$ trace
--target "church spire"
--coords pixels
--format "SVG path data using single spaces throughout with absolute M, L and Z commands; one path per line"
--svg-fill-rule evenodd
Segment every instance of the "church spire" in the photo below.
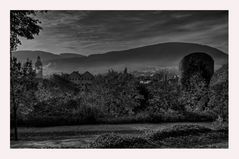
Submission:
M 39 57 L 38 55 L 37 60 L 35 64 L 36 78 L 42 78 L 43 75 L 42 64 L 40 56 Z

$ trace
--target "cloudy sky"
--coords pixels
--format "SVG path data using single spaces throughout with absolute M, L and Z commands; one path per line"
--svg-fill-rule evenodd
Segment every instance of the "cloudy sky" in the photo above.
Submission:
M 21 39 L 22 45 L 17 50 L 37 50 L 46 51 L 58 54 L 63 53 L 76 53 L 86 55 L 106 52 L 116 50 L 123 50 L 136 47 L 160 43 L 167 42 L 189 42 L 207 45 L 217 48 L 227 53 L 228 51 L 228 13 L 225 11 L 49 11 L 46 13 L 37 15 L 37 18 L 42 21 L 41 25 L 43 29 L 38 36 L 36 36 L 34 40 L 29 40 Z

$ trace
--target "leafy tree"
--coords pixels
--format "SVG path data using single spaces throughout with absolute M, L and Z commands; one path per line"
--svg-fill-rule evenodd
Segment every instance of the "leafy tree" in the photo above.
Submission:
M 107 74 L 102 77 L 97 77 L 96 80 L 99 80 L 98 84 L 97 84 L 101 91 L 100 95 L 103 97 L 103 103 L 105 104 L 101 104 L 106 108 L 102 109 L 109 115 L 115 117 L 131 115 L 135 113 L 136 108 L 140 106 L 140 100 L 143 96 L 139 94 L 139 92 L 137 88 L 137 84 L 135 78 L 130 74 L 125 72 L 121 73 L 116 72 L 112 70 L 110 70 Z M 98 92 L 100 92 L 99 89 Z
M 151 95 L 149 90 L 148 89 L 144 84 L 138 83 L 137 89 L 139 92 L 139 93 L 142 97 L 140 100 L 140 106 L 135 109 L 134 111 L 138 112 L 141 111 L 145 110 L 145 107 L 146 109 L 149 105 L 149 99 L 150 99 L 152 95 Z
M 128 67 L 125 67 L 124 72 L 124 74 L 127 74 L 128 73 L 127 68 Z
M 209 94 L 210 100 L 208 104 L 209 108 L 210 109 L 214 111 L 218 116 L 218 117 L 223 119 L 224 121 L 228 121 L 228 81 L 223 81 L 225 82 L 217 83 L 217 84 L 210 87 L 210 91 Z
M 18 139 L 17 134 L 17 111 L 21 100 L 25 100 L 25 98 L 23 98 L 21 94 L 30 87 L 32 81 L 31 80 L 33 77 L 33 72 L 31 64 L 29 61 L 25 64 L 23 68 L 22 68 L 20 63 L 19 62 L 18 63 L 16 58 L 12 57 L 12 51 L 14 51 L 18 48 L 16 47 L 21 44 L 19 37 L 21 37 L 29 39 L 33 39 L 35 34 L 37 36 L 42 28 L 39 26 L 40 20 L 33 18 L 36 13 L 35 11 L 21 11 L 17 10 L 19 11 L 11 11 L 10 14 L 10 58 L 11 79 L 10 83 L 11 87 L 11 104 L 13 113 L 14 123 L 14 139 L 16 140 Z M 31 94 L 30 91 L 29 94 Z M 29 81 L 30 83 L 27 82 Z
M 18 62 L 16 58 L 12 58 L 11 77 L 11 91 L 10 89 L 11 97 L 11 107 L 12 113 L 11 115 L 13 120 L 14 128 L 14 139 L 16 140 L 18 139 L 17 132 L 17 124 L 18 116 L 20 116 L 28 114 L 32 109 L 32 104 L 33 106 L 36 100 L 34 93 L 35 93 L 37 87 L 37 83 L 35 79 L 36 74 L 32 67 L 32 65 L 31 61 L 28 61 L 22 65 Z
M 214 111 L 218 116 L 219 119 L 223 119 L 224 121 L 228 121 L 228 65 L 223 65 L 220 69 L 215 72 L 212 79 L 210 83 L 209 91 L 209 95 L 210 99 L 208 105 L 209 109 Z
M 36 11 L 22 11 L 18 10 L 16 11 L 14 10 L 10 12 L 10 45 L 11 51 L 13 51 L 17 49 L 17 46 L 21 44 L 21 42 L 19 39 L 19 37 L 23 37 L 29 39 L 34 39 L 34 35 L 38 35 L 41 29 L 42 29 L 39 25 L 40 21 L 39 20 L 32 17 L 36 15 Z
M 38 101 L 41 102 L 45 101 L 53 97 L 52 93 L 51 92 L 48 88 L 49 87 L 46 87 L 44 83 L 46 83 L 45 81 L 47 80 L 45 79 L 41 82 L 43 83 L 39 83 L 37 87 L 37 91 L 35 92 L 35 96 L 36 96 Z
M 167 111 L 171 109 L 173 110 L 180 111 L 184 109 L 179 105 L 178 100 L 180 92 L 178 83 L 177 82 L 173 83 L 171 83 L 167 80 L 161 80 L 163 81 L 157 80 L 151 82 L 148 87 L 149 90 L 151 95 L 152 95 L 149 100 L 149 108 L 148 108 L 151 112 L 155 112 L 156 113 L 161 111 L 162 110 Z
M 199 112 L 204 110 L 208 107 L 207 106 L 209 100 L 208 95 L 208 86 L 206 82 L 201 76 L 200 74 L 195 73 L 195 74 L 191 76 L 191 78 L 187 81 L 189 81 L 187 89 L 183 89 L 181 95 L 180 99 L 180 103 L 185 106 L 185 108 L 189 111 L 199 111 Z

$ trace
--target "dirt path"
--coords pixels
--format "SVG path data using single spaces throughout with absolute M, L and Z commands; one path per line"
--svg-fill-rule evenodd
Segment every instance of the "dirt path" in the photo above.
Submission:
M 43 127 L 39 128 L 34 127 L 28 128 L 19 128 L 19 135 L 20 141 L 10 141 L 11 148 L 83 148 L 87 146 L 90 142 L 95 140 L 99 135 L 106 133 L 118 133 L 122 135 L 138 135 L 146 131 L 152 131 L 166 128 L 172 126 L 176 124 L 194 124 L 206 126 L 210 127 L 212 123 L 165 123 L 161 124 L 121 124 L 99 125 L 91 125 L 69 126 Z

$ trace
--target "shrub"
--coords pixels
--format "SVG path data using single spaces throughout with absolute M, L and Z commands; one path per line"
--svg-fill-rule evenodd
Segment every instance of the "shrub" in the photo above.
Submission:
M 217 114 L 212 111 L 205 111 L 199 112 L 195 112 L 185 111 L 187 112 L 183 112 L 184 120 L 184 121 L 191 122 L 210 122 L 208 121 L 212 122 L 216 120 L 217 118 Z
M 209 96 L 210 94 L 209 108 L 212 110 L 225 121 L 228 121 L 228 81 L 223 81 L 225 82 L 220 82 L 216 84 L 211 86 Z
M 162 139 L 160 142 L 162 148 L 205 148 L 209 147 L 214 148 L 210 146 L 214 143 L 219 143 L 223 141 L 221 140 L 227 140 L 227 134 L 220 132 L 211 132 L 207 133 L 203 133 L 199 135 L 191 135 L 175 137 L 171 137 Z
M 122 136 L 116 134 L 110 133 L 112 134 L 105 134 L 98 137 L 94 142 L 89 145 L 89 147 L 96 148 L 129 148 L 152 147 L 152 143 L 149 143 L 146 139 L 138 137 Z
M 156 132 L 149 136 L 149 139 L 153 141 L 158 140 L 159 140 L 170 137 L 186 136 L 189 135 L 196 135 L 200 133 L 212 132 L 210 131 L 213 131 L 209 128 L 197 125 L 176 125 L 169 128 L 164 129 L 160 131 Z
M 208 101 L 209 101 L 208 94 L 208 86 L 205 80 L 201 77 L 199 73 L 197 74 L 191 75 L 191 77 L 188 81 L 187 89 L 185 88 L 183 88 L 179 101 L 182 105 L 184 105 L 186 110 L 189 111 L 202 111 L 206 109 Z
M 221 140 L 228 140 L 228 130 L 226 127 L 219 129 L 214 130 L 203 126 L 195 125 L 176 125 L 169 128 L 157 131 L 153 131 L 147 132 L 138 137 L 128 136 L 122 136 L 113 133 L 109 134 L 104 134 L 98 137 L 96 140 L 89 144 L 89 148 L 161 148 L 184 148 L 199 147 L 214 143 L 221 142 Z
M 149 117 L 148 121 L 151 122 L 155 123 L 160 122 L 177 122 L 184 121 L 184 117 L 182 113 L 181 112 L 170 109 L 168 110 L 160 109 L 160 111 L 156 112 L 154 112 L 150 111 L 149 113 Z
M 52 98 L 42 102 L 40 102 L 36 105 L 35 106 L 33 111 L 29 114 L 27 119 L 21 122 L 29 126 L 42 126 L 61 125 L 69 125 L 86 124 L 97 123 L 98 117 L 99 117 L 101 112 L 99 111 L 97 107 L 94 107 L 85 102 L 86 101 L 82 102 L 82 100 L 78 99 L 65 99 L 61 97 L 56 97 L 58 98 Z

